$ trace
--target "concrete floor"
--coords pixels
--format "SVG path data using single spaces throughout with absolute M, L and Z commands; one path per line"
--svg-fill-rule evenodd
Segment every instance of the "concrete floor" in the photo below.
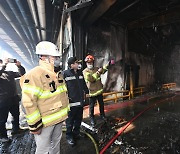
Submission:
M 112 145 L 105 153 L 118 153 L 116 154 L 133 153 L 154 154 L 158 153 L 169 154 L 173 154 L 180 153 L 180 132 L 179 134 L 180 127 L 179 122 L 180 124 L 180 105 L 178 102 L 180 101 L 180 97 L 179 93 L 172 99 L 171 97 L 175 95 L 175 92 L 169 92 L 158 95 L 154 93 L 142 96 L 129 101 L 122 101 L 116 104 L 112 103 L 106 103 L 105 110 L 109 120 L 105 123 L 101 120 L 98 115 L 98 106 L 95 107 L 96 119 L 97 123 L 96 127 L 98 131 L 98 134 L 94 133 L 84 127 L 82 128 L 92 135 L 99 144 L 99 150 L 103 148 L 108 142 L 116 133 L 118 129 L 124 125 L 135 116 L 146 108 L 156 103 L 154 107 L 145 112 L 134 121 L 125 131 L 122 135 L 117 138 L 117 143 Z M 26 130 L 23 134 L 17 135 L 12 138 L 12 143 L 6 147 L 9 150 L 5 153 L 16 154 L 33 154 L 35 151 L 35 147 L 36 147 L 33 136 Z M 94 145 L 89 137 L 78 140 L 76 147 L 71 147 L 66 143 L 65 134 L 64 132 L 61 142 L 61 154 L 96 154 L 95 150 Z M 84 112 L 84 119 L 83 121 L 89 124 L 88 113 L 88 109 L 89 108 L 85 107 Z M 21 126 L 26 127 L 25 119 L 21 113 Z M 2 144 L 0 147 L 0 153 L 2 153 Z M 7 126 L 11 128 L 9 120 Z M 162 103 L 157 103 L 163 101 Z

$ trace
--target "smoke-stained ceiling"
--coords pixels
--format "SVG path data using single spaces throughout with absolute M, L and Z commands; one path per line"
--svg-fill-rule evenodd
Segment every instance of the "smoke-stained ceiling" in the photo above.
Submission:
M 69 11 L 72 11 L 73 18 L 86 27 L 88 27 L 94 24 L 100 20 L 106 21 L 113 24 L 122 26 L 128 30 L 128 37 L 129 51 L 138 52 L 152 56 L 156 53 L 168 52 L 168 49 L 171 48 L 172 44 L 177 43 L 177 38 L 179 38 L 180 30 L 180 0 L 65 0 L 65 2 L 69 3 Z M 3 49 L 8 51 L 27 66 L 30 68 L 36 65 L 38 60 L 37 56 L 35 54 L 35 45 L 42 40 L 48 40 L 56 43 L 59 32 L 63 5 L 64 0 L 4 0 L 0 0 L 0 45 Z
M 110 8 L 106 11 L 103 3 L 100 7 L 102 12 L 104 7 L 104 14 L 99 18 L 95 22 L 95 24 L 101 20 L 111 23 L 115 25 L 124 27 L 128 33 L 128 51 L 131 52 L 142 53 L 149 56 L 153 56 L 156 54 L 164 54 L 164 52 L 169 52 L 174 45 L 179 42 L 180 30 L 180 0 L 113 0 L 109 1 L 107 0 L 106 7 Z

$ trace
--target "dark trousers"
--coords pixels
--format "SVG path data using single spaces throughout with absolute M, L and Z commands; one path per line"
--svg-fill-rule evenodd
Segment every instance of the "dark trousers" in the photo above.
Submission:
M 7 121 L 8 117 L 8 113 L 10 112 L 11 113 L 13 118 L 12 123 L 13 129 L 14 131 L 19 129 L 19 101 L 17 98 L 18 97 L 12 97 L 8 98 L 0 99 L 0 137 L 7 137 L 7 131 L 5 125 Z
M 101 93 L 100 95 L 92 97 L 89 98 L 89 112 L 90 118 L 94 118 L 94 106 L 97 100 L 98 100 L 99 106 L 100 115 L 103 116 L 105 116 L 104 110 L 104 106 L 103 97 Z
M 66 132 L 66 138 L 69 139 L 69 138 L 73 138 L 73 136 L 75 136 L 79 135 L 80 131 L 80 128 L 83 116 L 83 107 L 71 107 L 69 112 L 68 113 L 68 118 L 66 120 L 66 127 L 67 131 Z

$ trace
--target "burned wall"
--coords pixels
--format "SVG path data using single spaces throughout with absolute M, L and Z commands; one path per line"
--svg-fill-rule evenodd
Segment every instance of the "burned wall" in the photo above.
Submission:
M 110 59 L 114 59 L 115 61 L 115 65 L 111 66 L 108 71 L 108 72 L 103 75 L 102 76 L 102 81 L 104 85 L 104 90 L 107 91 L 121 90 L 123 88 L 124 78 L 123 60 L 123 56 L 125 51 L 125 33 L 124 28 L 104 22 L 100 21 L 100 22 L 93 26 L 88 29 L 87 53 L 87 54 L 91 54 L 94 55 L 95 59 L 95 66 L 101 67 L 107 63 Z
M 180 85 L 180 45 L 176 45 L 173 50 L 172 53 L 171 57 L 170 62 L 167 73 L 168 74 L 167 79 L 169 82 L 176 82 L 179 87 Z
M 180 44 L 179 46 L 177 42 L 177 45 L 175 45 L 171 48 L 173 49 L 169 51 L 168 54 L 166 53 L 157 56 L 155 65 L 156 67 L 156 79 L 160 84 L 167 83 L 176 82 L 179 87 L 180 85 Z
M 113 58 L 116 62 L 114 66 L 112 66 L 106 74 L 102 76 L 102 79 L 104 86 L 105 91 L 109 91 L 129 89 L 130 85 L 130 69 L 132 69 L 133 75 L 133 81 L 134 87 L 143 86 L 150 87 L 154 82 L 154 59 L 151 57 L 146 56 L 139 53 L 132 52 L 128 52 L 127 48 L 126 50 L 127 36 L 126 29 L 120 26 L 110 24 L 98 23 L 97 25 L 90 28 L 88 32 L 88 36 L 87 53 L 93 54 L 94 55 L 96 59 L 95 64 L 96 66 L 100 67 L 107 63 L 109 59 Z
M 132 70 L 133 79 L 133 83 L 134 87 L 145 86 L 147 88 L 151 87 L 152 84 L 154 84 L 154 79 L 155 81 L 154 75 L 155 71 L 154 70 L 154 59 L 151 57 L 145 56 L 141 54 L 132 52 L 127 52 L 126 55 L 126 65 L 130 66 Z M 127 86 L 129 82 L 129 80 L 128 71 L 125 71 Z

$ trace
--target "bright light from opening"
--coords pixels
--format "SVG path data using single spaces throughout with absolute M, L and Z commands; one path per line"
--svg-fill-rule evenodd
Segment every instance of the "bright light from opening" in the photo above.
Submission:
M 0 52 L 1 50 L 0 55 L 0 59 L 4 60 L 3 61 L 8 58 L 13 58 L 13 56 L 1 47 L 0 48 Z M 6 69 L 6 71 L 9 71 L 18 72 L 18 69 L 16 65 L 14 64 L 16 63 L 8 63 Z
M 3 59 L 9 58 L 13 58 L 13 56 L 1 47 L 0 48 L 0 52 L 1 50 L 0 55 L 0 59 L 5 60 Z

